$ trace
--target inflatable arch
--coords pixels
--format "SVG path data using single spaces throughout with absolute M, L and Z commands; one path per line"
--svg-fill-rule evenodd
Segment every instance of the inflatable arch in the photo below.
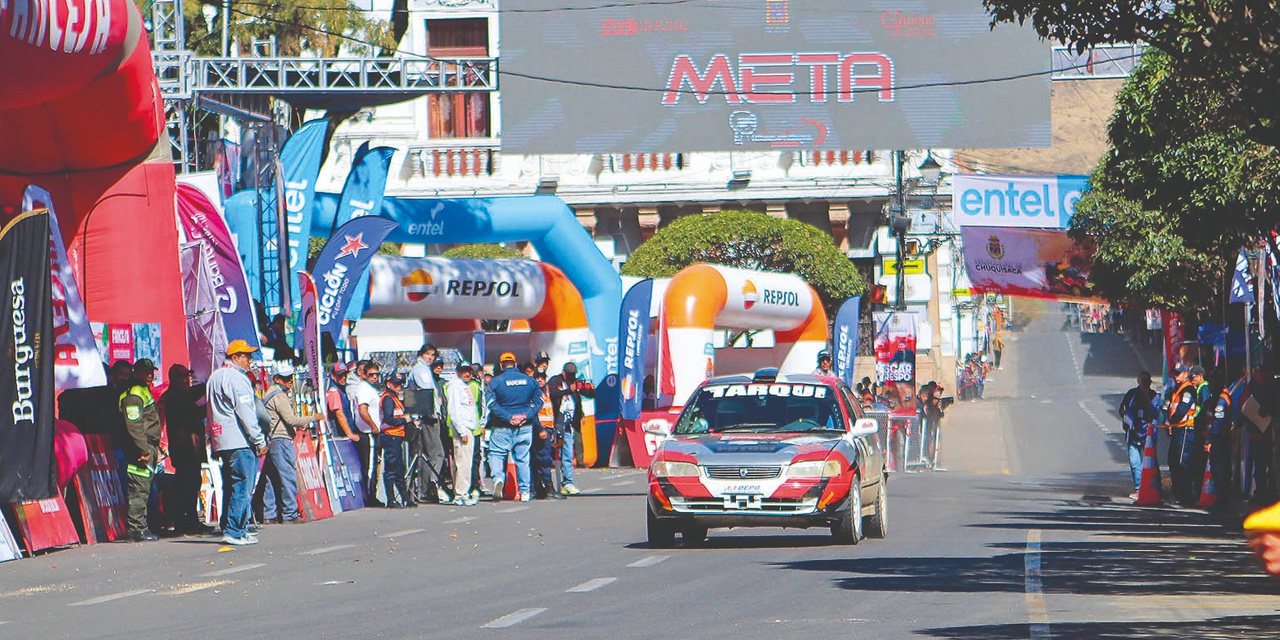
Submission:
M 9 219 L 16 213 L 27 185 L 34 184 L 49 190 L 89 318 L 95 322 L 159 322 L 162 326 L 162 372 L 170 363 L 187 361 L 186 331 L 178 256 L 178 235 L 175 221 L 175 176 L 165 131 L 164 111 L 141 14 L 130 0 L 90 0 L 71 4 L 41 0 L 0 0 L 0 111 L 0 218 Z
M 426 339 L 441 347 L 469 345 L 481 319 L 527 319 L 530 329 L 527 348 L 515 351 L 523 362 L 532 359 L 527 356 L 544 350 L 550 356 L 549 376 L 561 371 L 566 362 L 574 362 L 580 371 L 588 371 L 590 360 L 588 320 L 582 296 L 561 270 L 549 264 L 522 259 L 489 259 L 407 258 L 378 255 L 371 260 L 369 305 L 365 318 L 421 318 Z M 597 434 L 593 402 L 584 398 L 582 433 L 583 457 L 579 464 L 593 467 L 612 443 L 612 433 Z M 486 362 L 496 361 L 497 353 L 489 353 Z
M 669 282 L 662 297 L 661 327 L 659 332 L 658 373 L 659 393 L 676 407 L 681 406 L 701 382 L 713 375 L 715 368 L 714 330 L 718 328 L 741 329 L 773 329 L 777 346 L 791 345 L 779 368 L 779 374 L 812 372 L 818 354 L 826 345 L 828 338 L 827 317 L 817 293 L 797 275 L 747 270 L 708 264 L 694 264 L 680 271 Z

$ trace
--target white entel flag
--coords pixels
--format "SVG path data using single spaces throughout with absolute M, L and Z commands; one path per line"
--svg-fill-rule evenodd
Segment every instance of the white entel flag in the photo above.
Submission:
M 96 345 L 58 224 L 51 194 L 39 186 L 29 185 L 24 192 L 23 209 L 27 211 L 43 208 L 48 209 L 51 229 L 50 238 L 50 252 L 54 329 L 55 392 L 60 394 L 63 390 L 107 385 L 107 381 L 100 353 Z

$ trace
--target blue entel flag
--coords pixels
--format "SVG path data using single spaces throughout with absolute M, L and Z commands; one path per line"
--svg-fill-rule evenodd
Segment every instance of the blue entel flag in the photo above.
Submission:
M 381 208 L 394 149 L 389 147 L 378 147 L 370 149 L 366 142 L 358 149 L 341 194 L 334 224 L 340 226 L 354 219 L 377 214 Z M 345 319 L 353 321 L 359 320 L 367 306 L 368 273 L 360 279 L 350 303 L 344 314 Z
M 846 300 L 841 306 L 837 313 L 833 328 L 833 368 L 835 375 L 846 383 L 850 388 L 854 388 L 854 362 L 858 345 L 859 335 L 860 309 L 860 296 L 855 296 Z
M 1255 303 L 1253 281 L 1249 272 L 1249 263 L 1245 252 L 1242 248 L 1238 255 L 1232 280 L 1229 303 Z
M 364 280 L 372 257 L 385 238 L 397 225 L 394 221 L 378 216 L 363 216 L 352 220 L 340 226 L 326 244 L 319 255 L 313 271 L 318 291 L 318 324 L 321 333 L 328 332 L 335 340 L 341 333 L 342 323 L 359 282 Z
M 643 383 L 646 367 L 646 354 L 650 325 L 650 310 L 653 286 L 653 279 L 645 279 L 632 286 L 626 294 L 621 305 L 620 320 L 621 347 L 619 355 L 619 405 L 621 418 L 635 420 L 640 418 L 644 398 Z

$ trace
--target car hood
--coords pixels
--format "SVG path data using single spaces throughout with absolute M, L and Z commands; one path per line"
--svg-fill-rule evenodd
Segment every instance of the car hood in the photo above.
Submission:
M 700 464 L 748 465 L 753 464 L 785 464 L 800 454 L 829 453 L 840 441 L 840 434 L 824 434 L 803 433 L 792 434 L 726 433 L 728 434 L 676 435 L 665 441 L 662 448 L 668 452 L 693 455 Z

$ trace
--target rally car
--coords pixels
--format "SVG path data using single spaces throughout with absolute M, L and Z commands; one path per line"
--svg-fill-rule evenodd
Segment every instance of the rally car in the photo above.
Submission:
M 828 527 L 836 541 L 855 545 L 864 537 L 883 538 L 887 533 L 887 473 L 874 419 L 865 418 L 849 387 L 833 378 L 798 375 L 776 377 L 756 375 L 708 379 L 693 393 L 668 436 L 658 447 L 648 473 L 647 531 L 650 547 L 670 547 L 679 532 L 686 545 L 703 543 L 709 528 L 738 527 Z

